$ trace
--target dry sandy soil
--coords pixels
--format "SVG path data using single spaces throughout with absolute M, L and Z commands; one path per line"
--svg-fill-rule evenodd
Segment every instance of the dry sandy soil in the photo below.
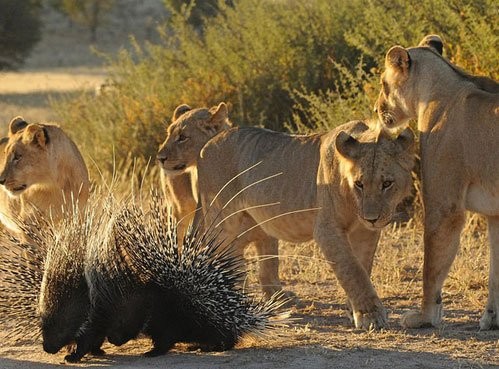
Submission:
M 390 329 L 379 332 L 364 332 L 353 329 L 343 311 L 345 296 L 314 245 L 283 245 L 281 274 L 286 290 L 294 291 L 299 301 L 291 309 L 295 321 L 288 328 L 266 340 L 247 338 L 232 351 L 221 353 L 203 353 L 180 346 L 164 357 L 151 359 L 139 356 L 149 348 L 149 343 L 145 338 L 117 348 L 106 344 L 106 357 L 86 357 L 77 367 L 163 368 L 265 368 L 374 368 L 499 368 L 499 331 L 482 332 L 478 331 L 478 322 L 487 294 L 487 267 L 488 255 L 483 225 L 471 220 L 463 235 L 462 249 L 446 283 L 444 299 L 446 311 L 445 323 L 438 329 L 403 330 L 398 323 L 401 313 L 418 305 L 422 288 L 421 277 L 422 253 L 420 222 L 405 228 L 385 231 L 378 252 L 372 279 L 390 312 Z M 28 120 L 41 121 L 56 119 L 47 99 L 70 93 L 77 93 L 86 87 L 92 89 L 106 79 L 101 61 L 90 52 L 87 33 L 76 25 L 71 27 L 57 15 L 46 11 L 47 24 L 42 40 L 22 71 L 14 73 L 0 73 L 0 121 L 4 126 L 13 116 L 21 114 Z M 127 4 L 110 16 L 109 25 L 100 30 L 100 38 L 97 47 L 111 53 L 116 52 L 126 42 L 126 33 L 133 32 L 142 40 L 150 37 L 143 24 L 154 22 L 160 0 L 138 2 L 134 9 L 131 0 L 123 0 Z M 52 368 L 62 363 L 64 354 L 50 355 L 43 352 L 40 342 L 14 342 L 0 341 L 0 368 L 9 369 Z
M 364 332 L 353 329 L 343 314 L 337 286 L 331 279 L 321 283 L 310 284 L 299 280 L 293 286 L 287 286 L 301 297 L 300 307 L 294 307 L 292 316 L 298 320 L 278 336 L 265 340 L 247 339 L 234 350 L 222 353 L 189 352 L 186 347 L 178 347 L 166 356 L 152 359 L 139 356 L 149 348 L 149 342 L 145 339 L 129 343 L 119 348 L 106 345 L 107 356 L 101 357 L 85 357 L 78 367 L 100 366 L 128 368 L 150 368 L 169 367 L 190 369 L 197 368 L 283 368 L 295 369 L 308 368 L 415 368 L 498 368 L 498 332 L 479 332 L 477 328 L 478 312 L 465 310 L 455 305 L 448 310 L 446 324 L 439 329 L 430 329 L 407 331 L 400 328 L 397 323 L 400 312 L 407 307 L 416 296 L 398 296 L 384 299 L 385 304 L 392 309 L 391 328 L 381 332 Z M 14 368 L 50 368 L 62 363 L 64 354 L 50 355 L 42 352 L 41 343 L 4 346 L 0 348 L 0 367 L 7 369 Z
M 484 235 L 479 232 L 481 227 L 471 218 L 462 240 L 462 249 L 447 280 L 444 296 L 445 320 L 441 327 L 416 330 L 404 330 L 399 324 L 401 314 L 418 304 L 422 287 L 420 266 L 422 261 L 421 225 L 417 222 L 406 227 L 388 229 L 384 232 L 378 249 L 372 277 L 377 290 L 390 313 L 390 326 L 387 330 L 366 332 L 354 329 L 344 313 L 345 294 L 338 285 L 326 263 L 313 243 L 299 245 L 281 244 L 281 275 L 285 289 L 297 295 L 297 301 L 290 309 L 294 323 L 265 339 L 246 337 L 234 350 L 222 353 L 206 353 L 190 350 L 181 344 L 165 356 L 152 359 L 139 356 L 150 348 L 148 339 L 140 339 L 118 348 L 105 344 L 107 355 L 103 357 L 85 357 L 78 367 L 98 366 L 130 368 L 158 368 L 162 367 L 191 368 L 283 368 L 295 369 L 310 368 L 422 368 L 499 368 L 499 331 L 479 331 L 478 322 L 487 294 L 484 263 L 487 259 Z M 0 368 L 48 368 L 63 364 L 64 353 L 50 355 L 43 352 L 40 342 L 22 342 L 14 343 L 4 340 L 0 345 Z M 249 285 L 255 286 L 255 268 L 250 267 Z

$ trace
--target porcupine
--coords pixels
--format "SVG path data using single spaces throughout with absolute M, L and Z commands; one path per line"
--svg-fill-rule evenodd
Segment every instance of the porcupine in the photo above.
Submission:
M 43 274 L 44 252 L 38 245 L 23 243 L 18 239 L 12 236 L 3 229 L 0 232 L 0 314 L 2 318 L 2 334 L 8 341 L 36 340 L 40 335 L 37 310 L 38 296 Z
M 228 249 L 221 250 L 214 234 L 190 232 L 185 239 L 181 253 L 178 247 L 175 222 L 157 195 L 152 195 L 151 207 L 148 212 L 139 206 L 129 205 L 120 210 L 113 221 L 98 233 L 107 234 L 108 242 L 100 244 L 93 243 L 87 254 L 86 275 L 90 286 L 91 310 L 88 320 L 82 329 L 83 335 L 77 339 L 77 349 L 67 360 L 73 362 L 80 360 L 88 351 L 97 338 L 106 336 L 111 343 L 120 345 L 142 333 L 152 338 L 153 347 L 145 356 L 156 356 L 166 353 L 177 342 L 197 343 L 207 350 L 225 350 L 233 348 L 241 336 L 247 333 L 264 335 L 266 330 L 283 324 L 286 313 L 280 315 L 277 310 L 287 301 L 277 296 L 264 303 L 254 301 L 243 292 L 238 283 L 243 273 L 243 261 L 233 257 Z
M 2 235 L 0 307 L 3 316 L 7 316 L 12 323 L 8 334 L 16 340 L 42 336 L 44 350 L 50 353 L 56 353 L 63 347 L 72 344 L 78 335 L 80 327 L 86 319 L 90 304 L 87 285 L 84 276 L 84 267 L 85 241 L 92 227 L 93 219 L 92 215 L 72 213 L 56 225 L 40 217 L 32 219 L 29 223 L 19 225 L 31 243 L 22 242 L 6 233 Z M 102 340 L 92 345 L 91 352 L 95 354 L 104 354 L 100 348 Z

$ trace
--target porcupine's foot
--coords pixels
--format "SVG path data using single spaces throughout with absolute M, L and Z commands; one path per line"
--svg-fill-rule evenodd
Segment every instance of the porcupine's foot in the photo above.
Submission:
M 92 355 L 95 356 L 102 356 L 106 354 L 106 352 L 102 349 L 100 347 L 98 348 L 93 348 L 91 352 Z
M 64 360 L 69 363 L 76 363 L 80 361 L 83 356 L 77 353 L 78 352 L 74 352 L 70 354 L 65 356 Z
M 168 349 L 154 347 L 154 348 L 148 351 L 143 354 L 144 357 L 155 357 L 160 356 L 165 354 L 170 350 Z
M 172 342 L 170 339 L 166 340 L 161 340 L 153 339 L 153 348 L 142 355 L 145 357 L 155 357 L 160 356 L 165 354 L 174 346 L 175 342 Z
M 101 356 L 105 355 L 105 352 L 101 347 L 105 339 L 104 337 L 101 338 L 97 340 L 96 339 L 96 343 L 92 348 L 90 352 L 93 356 Z
M 213 346 L 213 350 L 211 351 L 221 352 L 233 349 L 235 345 L 235 340 L 229 340 L 227 341 L 222 341 Z
M 206 352 L 221 352 L 233 349 L 236 343 L 237 339 L 232 337 L 227 337 L 223 338 L 216 338 L 209 342 L 199 343 L 197 346 L 201 351 Z

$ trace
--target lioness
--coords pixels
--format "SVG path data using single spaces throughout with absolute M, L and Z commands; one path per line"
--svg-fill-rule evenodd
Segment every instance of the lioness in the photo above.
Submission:
M 205 215 L 196 215 L 195 224 L 204 224 L 215 231 L 220 226 L 223 230 L 221 235 L 241 254 L 246 245 L 253 241 L 260 257 L 259 279 L 266 294 L 270 295 L 280 288 L 278 273 L 278 239 L 294 242 L 300 242 L 315 239 L 332 267 L 351 304 L 355 326 L 359 328 L 382 327 L 386 325 L 386 312 L 370 280 L 371 267 L 381 229 L 390 222 L 396 206 L 410 191 L 412 181 L 411 172 L 414 160 L 413 149 L 414 137 L 408 128 L 394 140 L 372 130 L 362 121 L 354 121 L 341 126 L 328 133 L 305 136 L 297 136 L 256 128 L 233 128 L 217 135 L 204 146 L 198 160 L 198 181 L 199 203 Z
M 480 322 L 480 329 L 499 327 L 499 85 L 492 80 L 467 74 L 442 57 L 443 41 L 437 36 L 432 35 L 424 38 L 418 47 L 406 49 L 399 46 L 392 47 L 386 55 L 384 72 L 381 77 L 382 87 L 376 106 L 381 121 L 388 127 L 400 126 L 412 118 L 417 118 L 421 136 L 420 143 L 424 209 L 425 213 L 424 230 L 424 245 L 423 299 L 421 312 L 409 312 L 402 318 L 402 324 L 407 327 L 420 327 L 440 324 L 443 315 L 441 289 L 458 249 L 461 231 L 465 220 L 465 209 L 485 215 L 488 220 L 490 244 L 490 256 L 489 295 L 488 302 Z
M 193 219 L 197 203 L 197 182 L 196 163 L 199 153 L 206 142 L 221 131 L 233 127 L 228 118 L 228 112 L 226 104 L 222 102 L 217 107 L 193 109 L 185 104 L 179 105 L 175 110 L 172 117 L 172 122 L 168 127 L 166 139 L 160 147 L 157 155 L 157 159 L 161 167 L 161 179 L 163 191 L 173 210 L 173 215 L 179 222 L 177 230 L 180 242 L 188 225 Z
M 58 126 L 42 124 L 29 124 L 21 117 L 16 117 L 10 122 L 8 137 L 2 140 L 2 155 L 0 155 L 0 183 L 4 192 L 1 196 L 0 207 L 1 219 L 5 226 L 16 233 L 21 233 L 13 219 L 26 221 L 29 217 L 39 213 L 51 216 L 55 221 L 60 217 L 64 208 L 69 209 L 75 204 L 82 207 L 87 202 L 89 191 L 89 182 L 87 169 L 83 159 L 78 149 L 74 143 Z

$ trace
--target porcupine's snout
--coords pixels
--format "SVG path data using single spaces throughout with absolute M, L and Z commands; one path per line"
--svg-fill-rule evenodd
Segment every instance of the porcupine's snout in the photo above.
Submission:
M 44 340 L 43 343 L 43 350 L 48 353 L 50 354 L 54 354 L 58 352 L 58 351 L 62 348 L 57 345 L 51 343 Z

